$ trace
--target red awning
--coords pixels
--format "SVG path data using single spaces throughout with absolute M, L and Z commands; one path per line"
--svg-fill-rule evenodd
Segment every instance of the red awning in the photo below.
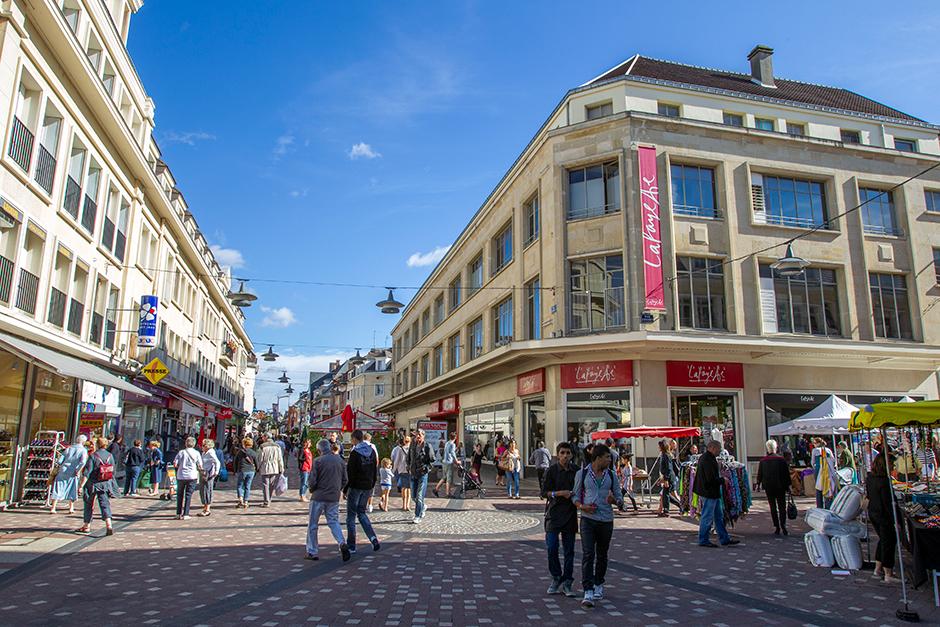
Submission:
M 691 437 L 700 435 L 701 431 L 699 427 L 651 427 L 635 427 L 594 432 L 591 436 L 593 440 L 605 439 L 610 438 L 616 440 L 623 438 L 672 438 Z

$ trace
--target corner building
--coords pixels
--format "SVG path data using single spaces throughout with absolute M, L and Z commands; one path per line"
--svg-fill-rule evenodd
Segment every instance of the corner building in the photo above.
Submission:
M 774 78 L 771 49 L 758 45 L 749 56 L 750 72 L 715 70 L 635 56 L 565 95 L 404 311 L 393 331 L 395 396 L 377 409 L 396 416 L 397 427 L 413 426 L 421 419 L 447 420 L 468 448 L 481 441 L 490 459 L 495 436 L 513 435 L 527 457 L 540 438 L 549 445 L 576 438 L 584 444 L 597 429 L 647 425 L 700 426 L 704 433 L 722 429 L 726 446 L 742 461 L 761 457 L 768 426 L 799 416 L 835 392 L 855 404 L 902 397 L 937 398 L 940 355 L 940 168 L 917 175 L 940 161 L 938 127 L 844 89 Z M 793 252 L 810 263 L 801 277 L 785 278 L 771 268 L 794 236 Z M 658 209 L 640 194 L 658 185 Z M 650 310 L 660 287 L 662 310 Z

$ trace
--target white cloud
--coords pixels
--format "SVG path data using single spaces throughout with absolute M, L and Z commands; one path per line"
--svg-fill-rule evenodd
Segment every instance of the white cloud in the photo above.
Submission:
M 359 158 L 371 159 L 380 158 L 382 155 L 371 147 L 370 143 L 360 142 L 353 145 L 347 154 L 351 160 L 361 159 Z
M 209 133 L 202 131 L 193 131 L 185 132 L 169 131 L 162 136 L 162 140 L 164 144 L 177 143 L 193 146 L 200 141 L 216 140 L 215 136 Z
M 225 248 L 214 243 L 210 248 L 215 258 L 221 266 L 235 269 L 243 267 L 245 264 L 243 254 L 239 250 L 231 248 Z
M 290 385 L 295 389 L 290 399 L 291 403 L 297 400 L 299 393 L 308 389 L 310 372 L 327 372 L 331 361 L 346 359 L 351 355 L 347 352 L 326 352 L 322 354 L 286 354 L 275 346 L 275 350 L 281 354 L 276 362 L 266 362 L 259 360 L 260 366 L 254 393 L 258 408 L 270 411 L 272 404 L 278 395 L 283 395 L 286 385 L 276 381 L 285 370 L 290 380 Z M 285 411 L 287 399 L 283 397 L 280 401 L 281 412 Z
M 272 152 L 276 156 L 282 156 L 286 154 L 294 143 L 295 137 L 289 134 L 279 136 L 276 140 L 276 145 Z
M 431 251 L 425 253 L 417 252 L 413 254 L 407 259 L 407 267 L 422 267 L 434 265 L 440 261 L 447 253 L 452 246 L 449 245 L 437 247 Z
M 261 322 L 262 326 L 268 327 L 285 328 L 297 322 L 294 312 L 288 307 L 273 308 L 261 306 L 262 311 L 267 314 Z
M 288 194 L 293 198 L 302 198 L 307 196 L 310 188 L 303 188 L 298 190 L 293 190 Z

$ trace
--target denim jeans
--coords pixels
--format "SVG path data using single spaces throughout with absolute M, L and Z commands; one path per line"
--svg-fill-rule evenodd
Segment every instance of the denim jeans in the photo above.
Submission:
M 238 473 L 236 486 L 237 496 L 239 498 L 244 502 L 248 502 L 250 494 L 250 490 L 251 484 L 255 475 L 255 471 L 246 471 Z
M 124 495 L 131 494 L 137 494 L 137 484 L 142 472 L 142 466 L 127 466 L 125 474 L 125 484 L 123 493 Z
M 712 525 L 717 533 L 720 544 L 724 545 L 728 543 L 731 539 L 726 529 L 724 521 L 722 503 L 720 498 L 713 499 L 709 498 L 700 498 L 701 517 L 700 521 L 698 541 L 700 545 L 705 545 L 709 543 Z
M 312 501 L 311 503 L 306 546 L 306 551 L 308 555 L 318 555 L 318 528 L 320 516 L 325 514 L 327 523 L 334 538 L 338 545 L 342 545 L 344 541 L 342 530 L 339 520 L 339 502 L 330 502 Z
M 520 492 L 520 478 L 519 480 L 520 473 L 517 471 L 506 471 L 507 483 L 507 492 L 509 497 L 519 496 Z
M 112 518 L 109 496 L 107 492 L 96 492 L 90 489 L 86 489 L 82 491 L 83 507 L 83 520 L 86 525 L 90 524 L 92 520 L 95 499 L 97 498 L 102 519 L 106 521 Z
M 580 529 L 582 540 L 582 587 L 585 591 L 593 590 L 595 585 L 604 585 L 608 561 L 608 553 L 613 531 L 613 521 L 603 522 L 584 517 L 582 517 L 580 523 Z
M 215 481 L 215 479 L 207 480 L 204 477 L 199 480 L 199 492 L 202 505 L 211 505 L 213 498 L 213 492 Z
M 832 504 L 833 498 L 825 498 L 822 491 L 816 489 L 815 493 L 816 499 L 816 508 L 829 509 Z
M 308 483 L 310 471 L 300 471 L 300 477 L 299 494 L 302 499 L 308 490 Z
M 549 571 L 555 581 L 561 583 L 573 581 L 573 565 L 575 546 L 576 533 L 573 529 L 569 531 L 546 531 L 546 545 L 548 556 Z M 559 559 L 559 538 L 564 552 L 564 569 Z
M 356 547 L 356 524 L 357 518 L 362 527 L 367 539 L 371 542 L 376 537 L 370 520 L 367 513 L 367 507 L 368 501 L 371 496 L 371 490 L 357 489 L 349 488 L 347 495 L 347 513 L 346 517 L 347 535 L 347 543 L 351 549 Z
M 425 498 L 428 482 L 428 474 L 418 476 L 412 476 L 411 483 L 412 493 L 415 503 L 415 517 L 419 518 L 423 517 L 426 509 L 425 502 Z
M 177 515 L 188 516 L 190 508 L 192 496 L 196 485 L 197 479 L 177 479 Z

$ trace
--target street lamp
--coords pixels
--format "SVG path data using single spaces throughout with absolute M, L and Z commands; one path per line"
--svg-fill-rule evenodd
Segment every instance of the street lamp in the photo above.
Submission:
M 795 256 L 792 250 L 792 244 L 788 244 L 785 255 L 770 266 L 779 276 L 787 278 L 801 275 L 805 268 L 810 264 L 805 259 Z
M 361 365 L 365 363 L 365 359 L 360 355 L 360 349 L 357 348 L 356 355 L 349 360 L 350 365 L 356 367 Z
M 289 383 L 289 377 L 287 377 L 286 372 L 284 370 L 281 377 L 279 377 L 278 382 L 283 383 Z
M 262 354 L 262 359 L 267 362 L 274 362 L 280 356 L 273 351 L 273 345 L 268 345 L 268 350 Z
M 377 303 L 376 306 L 380 309 L 382 313 L 389 314 L 398 314 L 405 305 L 394 298 L 393 291 L 394 288 L 388 287 L 388 295 L 386 299 Z
M 245 287 L 245 281 L 241 279 L 238 291 L 229 291 L 227 297 L 235 307 L 249 307 L 253 301 L 257 300 L 257 295 L 247 291 Z

